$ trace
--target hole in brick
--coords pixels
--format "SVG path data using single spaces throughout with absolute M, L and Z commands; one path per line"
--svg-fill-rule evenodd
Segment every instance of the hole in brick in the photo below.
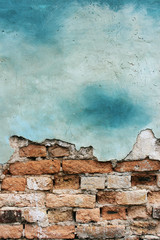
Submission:
M 25 229 L 25 224 L 23 224 L 23 229 Z
M 72 216 L 74 221 L 76 222 L 76 211 L 72 211 Z
M 107 211 L 108 214 L 117 214 L 119 212 L 115 211 Z

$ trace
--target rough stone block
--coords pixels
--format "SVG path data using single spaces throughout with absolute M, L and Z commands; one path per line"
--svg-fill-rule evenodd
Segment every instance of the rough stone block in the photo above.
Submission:
M 47 174 L 51 174 L 56 173 L 60 171 L 60 160 L 39 160 L 41 161 L 36 161 L 20 162 L 16 162 L 10 165 L 10 173 L 13 175 L 36 175 Z
M 21 210 L 0 210 L 0 223 L 8 223 L 21 222 L 22 218 L 21 217 Z
M 46 201 L 46 206 L 50 208 L 62 207 L 75 207 L 90 208 L 94 208 L 95 204 L 95 196 L 93 195 L 89 195 L 79 194 L 75 195 L 65 194 L 59 195 L 51 194 L 47 194 Z
M 32 223 L 36 223 L 37 221 L 38 225 L 43 226 L 44 226 L 44 227 L 48 225 L 48 219 L 46 211 L 43 209 L 41 209 L 37 207 L 35 208 L 27 208 L 23 210 L 23 217 L 27 222 Z
M 48 219 L 50 223 L 55 223 L 68 221 L 72 221 L 73 219 L 73 214 L 72 210 L 65 210 L 59 209 L 55 209 L 53 210 L 49 210 L 48 215 Z
M 134 171 L 138 172 L 151 171 L 156 171 L 160 169 L 160 161 L 151 160 L 147 159 L 143 160 L 133 161 L 126 161 L 117 163 L 117 165 L 115 169 L 115 171 L 120 172 L 136 172 Z
M 66 157 L 70 155 L 69 149 L 68 148 L 57 145 L 55 145 L 50 147 L 49 146 L 48 151 L 51 157 Z
M 131 186 L 131 177 L 129 176 L 123 176 L 109 175 L 107 179 L 107 187 L 110 188 L 116 189 L 121 188 L 130 188 Z
M 111 162 L 100 162 L 93 160 L 63 160 L 62 165 L 63 171 L 68 173 L 71 174 L 78 173 L 76 174 L 83 173 L 107 173 L 112 172 L 112 166 Z
M 100 221 L 100 209 L 98 208 L 94 208 L 96 209 L 78 209 L 76 213 L 76 222 L 87 223 L 93 221 L 91 222 L 96 222 Z
M 149 217 L 147 211 L 146 207 L 144 206 L 131 206 L 133 207 L 129 207 L 128 210 L 128 217 L 131 219 L 147 219 Z
M 132 233 L 137 235 L 148 234 L 156 234 L 158 225 L 158 222 L 152 221 L 134 221 L 133 223 L 132 221 L 131 227 Z
M 47 239 L 74 239 L 75 235 L 74 233 L 75 231 L 75 227 L 73 226 L 61 226 L 57 225 L 49 226 L 45 228 L 37 227 L 39 226 L 26 225 L 25 228 L 25 234 L 26 238 L 31 239 L 37 238 L 40 239 L 46 238 Z
M 100 189 L 104 189 L 105 187 L 105 177 L 81 177 L 81 189 L 91 190 Z
M 80 180 L 79 176 L 75 175 L 69 175 L 61 176 L 55 175 L 54 178 L 54 189 L 79 189 L 79 184 Z
M 34 144 L 30 144 L 30 145 L 20 148 L 19 153 L 20 157 L 46 157 L 47 154 L 46 147 L 44 146 Z
M 102 208 L 102 218 L 105 220 L 121 219 L 124 220 L 122 219 L 126 219 L 126 208 L 124 207 L 110 206 L 106 206 Z
M 5 177 L 7 178 L 3 179 L 1 188 L 3 189 L 1 190 L 12 191 L 25 191 L 26 181 L 26 179 L 21 177 L 18 178 L 14 177 Z
M 118 204 L 123 205 L 136 205 L 145 204 L 147 201 L 147 194 L 146 190 L 136 190 L 138 191 L 133 191 L 119 192 L 116 196 L 116 200 Z
M 27 177 L 27 185 L 28 189 L 35 190 L 51 190 L 53 187 L 53 181 L 50 177 L 46 177 L 40 176 L 42 177 Z
M 13 206 L 20 207 L 44 206 L 45 202 L 45 196 L 42 192 L 42 194 L 38 193 L 26 194 L 12 194 L 14 193 L 6 194 L 7 193 L 3 194 L 4 193 L 0 194 L 0 207 L 4 206 L 8 206 L 13 207 Z
M 104 191 L 99 191 L 97 195 L 97 197 L 98 203 L 103 204 L 114 204 L 116 203 L 115 198 L 116 200 L 116 195 L 118 192 L 111 191 L 107 191 L 103 192 Z
M 0 239 L 16 239 L 21 238 L 21 237 L 23 233 L 23 225 L 16 225 L 12 226 L 8 225 L 0 225 Z
M 145 173 L 138 173 L 134 175 L 132 175 L 131 180 L 131 181 L 132 186 L 137 186 L 141 185 L 150 186 L 156 185 L 156 175 L 152 175 Z
M 155 207 L 154 205 L 153 210 L 153 218 L 158 219 L 160 219 L 160 206 Z M 159 205 L 160 203 L 160 198 L 159 200 Z
M 85 225 L 81 225 L 77 226 L 77 231 L 76 231 L 79 238 L 86 239 L 91 238 L 100 239 L 117 238 L 123 237 L 125 234 L 125 226 L 119 225 L 105 225 L 101 226 Z

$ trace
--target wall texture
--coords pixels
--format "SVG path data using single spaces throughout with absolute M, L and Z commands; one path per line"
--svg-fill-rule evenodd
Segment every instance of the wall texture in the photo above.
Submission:
M 40 144 L 21 138 L 15 137 L 11 137 L 11 145 L 14 147 L 15 151 L 8 163 L 1 166 L 0 221 L 0 239 L 107 239 L 142 240 L 160 239 L 160 161 L 147 158 L 143 160 L 98 162 L 93 155 L 92 148 L 81 148 L 79 152 L 75 152 L 74 146 L 69 144 L 54 140 L 47 140 Z

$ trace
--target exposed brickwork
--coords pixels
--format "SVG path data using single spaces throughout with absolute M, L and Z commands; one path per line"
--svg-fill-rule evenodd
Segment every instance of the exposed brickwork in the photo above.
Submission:
M 80 157 L 78 157 L 78 151 L 73 153 L 67 142 L 64 146 L 59 146 L 58 140 L 54 145 L 47 140 L 41 144 L 30 143 L 28 146 L 20 145 L 18 155 L 18 147 L 10 162 L 1 167 L 0 217 L 0 239 L 66 239 L 86 239 L 131 240 L 160 240 L 160 161 L 147 159 L 135 161 L 105 162 L 99 162 L 89 155 L 82 156 L 83 151 L 79 151 Z M 76 155 L 76 159 L 72 158 Z
M 31 144 L 25 147 L 20 148 L 19 153 L 20 157 L 46 157 L 47 154 L 46 147 L 44 146 Z
M 64 176 L 55 175 L 54 178 L 54 189 L 79 189 L 80 185 L 79 187 L 80 183 L 79 185 L 80 180 L 80 177 L 76 175 L 62 175 Z
M 50 148 L 49 146 L 48 151 L 51 157 L 65 157 L 69 156 L 69 149 L 67 148 L 56 145 L 51 147 Z

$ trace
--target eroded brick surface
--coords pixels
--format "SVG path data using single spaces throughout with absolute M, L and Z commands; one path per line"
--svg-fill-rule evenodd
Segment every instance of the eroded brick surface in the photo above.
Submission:
M 35 175 L 48 174 L 52 174 L 56 173 L 60 171 L 60 160 L 41 160 L 39 161 L 35 161 L 21 162 L 17 162 L 10 165 L 10 171 L 12 175 Z
M 51 157 L 65 157 L 69 156 L 70 153 L 68 148 L 62 147 L 58 145 L 55 145 L 50 147 L 49 146 L 48 151 Z
M 36 238 L 41 239 L 45 238 L 54 239 L 74 239 L 75 235 L 74 233 L 75 231 L 75 227 L 73 226 L 59 226 L 57 225 L 49 226 L 45 228 L 37 227 L 39 226 L 26 225 L 25 228 L 25 235 L 28 239 L 32 239 Z
M 116 196 L 118 193 L 119 192 L 112 191 L 108 191 L 102 192 L 104 191 L 99 191 L 97 195 L 97 197 L 98 203 L 105 204 L 115 204 L 116 202 Z
M 129 176 L 123 176 L 109 175 L 107 179 L 107 187 L 110 188 L 116 189 L 121 188 L 130 188 L 131 186 L 131 177 Z
M 64 172 L 66 172 L 70 174 L 79 173 L 107 173 L 112 172 L 112 164 L 109 162 L 100 162 L 93 160 L 63 160 L 62 167 Z
M 80 177 L 76 175 L 63 175 L 65 176 L 54 175 L 54 189 L 79 189 L 79 187 Z
M 21 210 L 0 210 L 0 223 L 8 223 L 21 222 L 22 218 L 21 217 Z
M 46 157 L 47 154 L 46 147 L 44 146 L 34 144 L 30 144 L 30 145 L 20 148 L 19 153 L 20 157 Z
M 150 216 L 149 215 L 147 211 L 146 206 L 132 206 L 128 208 L 128 217 L 131 219 L 146 219 Z
M 21 237 L 23 233 L 23 225 L 0 225 L 0 238 L 3 239 L 16 239 L 21 238 Z
M 71 210 L 55 209 L 53 210 L 49 210 L 48 215 L 48 219 L 50 223 L 56 223 L 61 222 L 72 221 L 73 219 L 73 211 Z
M 105 177 L 81 177 L 81 189 L 91 190 L 100 189 L 104 189 L 105 187 Z
M 145 204 L 147 201 L 147 191 L 143 190 L 138 190 L 136 191 L 131 191 L 121 192 L 116 195 L 116 202 L 121 205 L 133 205 L 137 204 L 135 205 Z
M 94 208 L 96 209 L 78 209 L 76 212 L 76 221 L 79 222 L 83 223 L 87 223 L 93 221 L 91 222 L 96 222 L 100 221 L 100 209 L 98 208 Z
M 14 177 L 5 177 L 7 178 L 3 179 L 1 188 L 3 189 L 1 190 L 12 191 L 25 191 L 26 181 L 26 179 L 21 177 L 18 178 Z
M 47 194 L 46 201 L 46 206 L 49 207 L 55 208 L 58 207 L 77 207 L 90 208 L 94 208 L 95 204 L 95 197 L 94 195 L 84 194 L 76 194 L 78 195 L 70 194 L 63 194 L 59 195 L 51 194 Z

